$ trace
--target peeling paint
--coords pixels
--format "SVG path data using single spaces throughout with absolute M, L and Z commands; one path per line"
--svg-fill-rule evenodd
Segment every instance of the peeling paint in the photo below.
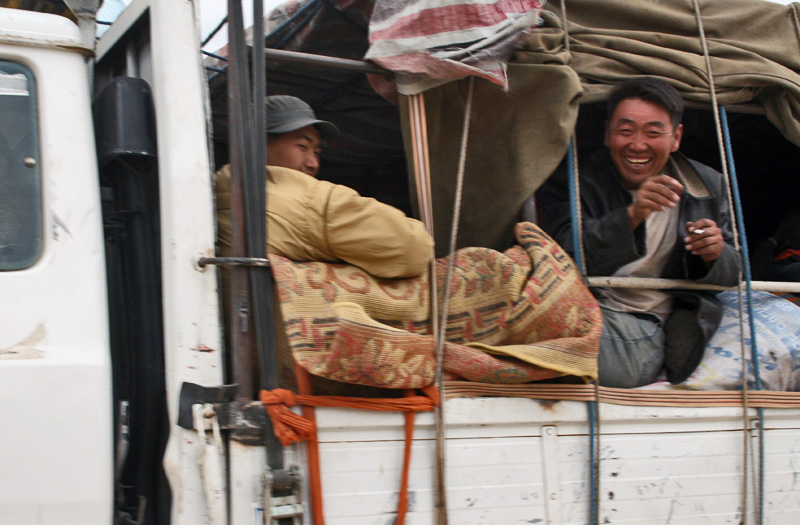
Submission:
M 673 518 L 677 501 L 676 499 L 672 499 L 670 503 L 669 512 L 665 523 L 668 524 L 672 522 L 672 518 Z
M 191 349 L 194 351 L 201 352 L 214 352 L 214 349 L 205 345 L 201 344 L 200 344 Z
M 411 490 L 409 490 L 407 496 L 408 501 L 408 505 L 407 512 L 413 512 L 415 509 L 417 502 L 417 495 L 415 491 Z
M 540 406 L 544 409 L 549 411 L 554 412 L 560 409 L 560 400 L 538 400 Z
M 30 335 L 20 342 L 15 344 L 8 348 L 0 349 L 0 360 L 33 359 L 39 359 L 44 357 L 44 351 L 34 347 L 38 344 L 45 338 L 46 332 L 45 328 L 43 324 L 38 324 Z
M 59 229 L 63 230 L 70 238 L 72 235 L 66 224 L 53 212 L 52 216 L 52 220 L 53 236 L 54 240 L 59 240 L 60 236 L 59 233 Z

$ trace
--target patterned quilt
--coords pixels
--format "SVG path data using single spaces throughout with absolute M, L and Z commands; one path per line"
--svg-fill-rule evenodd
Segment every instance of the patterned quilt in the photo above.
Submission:
M 461 379 L 491 383 L 522 383 L 568 375 L 589 379 L 597 377 L 597 357 L 602 320 L 598 306 L 571 259 L 553 240 L 531 223 L 519 223 L 515 231 L 518 244 L 503 253 L 484 248 L 466 248 L 456 251 L 445 331 L 443 366 L 447 379 Z M 435 373 L 435 342 L 431 334 L 429 275 L 397 280 L 377 279 L 354 265 L 313 262 L 293 262 L 282 257 L 271 255 L 287 336 L 294 359 L 312 374 L 343 382 L 388 388 L 418 388 L 433 384 Z M 437 297 L 441 314 L 449 258 L 436 260 Z

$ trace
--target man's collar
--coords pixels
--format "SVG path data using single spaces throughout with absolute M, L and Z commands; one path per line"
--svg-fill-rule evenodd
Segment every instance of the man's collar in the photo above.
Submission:
M 667 168 L 671 172 L 670 175 L 680 181 L 687 193 L 691 196 L 697 198 L 708 198 L 712 196 L 710 191 L 697 172 L 685 156 L 679 153 L 673 153 L 668 160 Z

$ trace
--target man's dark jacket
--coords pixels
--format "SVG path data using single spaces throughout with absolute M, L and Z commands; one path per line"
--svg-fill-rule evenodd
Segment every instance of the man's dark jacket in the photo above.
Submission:
M 679 229 L 674 234 L 674 248 L 661 276 L 665 278 L 693 280 L 702 283 L 730 286 L 737 284 L 739 272 L 739 256 L 733 245 L 731 221 L 723 176 L 712 168 L 691 160 L 679 153 L 673 153 L 672 159 L 680 174 L 679 179 L 685 189 L 681 195 Z M 646 223 L 631 231 L 627 208 L 633 201 L 632 195 L 624 186 L 607 150 L 603 149 L 580 161 L 580 190 L 584 251 L 588 276 L 609 276 L 622 266 L 642 257 L 646 252 Z M 706 344 L 719 325 L 723 308 L 712 292 L 669 290 L 675 297 L 673 310 L 665 325 L 665 364 L 670 382 L 676 384 L 686 379 L 699 364 Z M 567 172 L 562 167 L 552 175 L 536 195 L 543 229 L 570 253 L 574 254 Z M 708 269 L 701 257 L 693 255 L 684 248 L 685 224 L 702 218 L 713 219 L 721 229 L 726 244 L 719 258 Z

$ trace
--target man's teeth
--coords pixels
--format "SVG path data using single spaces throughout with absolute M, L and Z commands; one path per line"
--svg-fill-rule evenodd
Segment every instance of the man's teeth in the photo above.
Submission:
M 649 160 L 626 159 L 627 162 L 635 166 L 643 166 L 649 162 Z

